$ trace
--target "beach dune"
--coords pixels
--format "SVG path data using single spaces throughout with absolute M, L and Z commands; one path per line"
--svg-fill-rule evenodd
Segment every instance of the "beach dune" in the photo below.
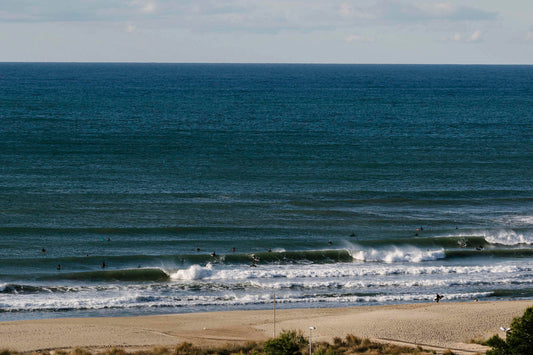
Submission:
M 219 346 L 250 341 L 263 341 L 284 330 L 301 330 L 307 337 L 311 326 L 317 327 L 312 333 L 313 341 L 331 341 L 335 337 L 343 338 L 348 334 L 375 340 L 442 350 L 450 349 L 457 353 L 484 352 L 487 348 L 469 341 L 473 339 L 486 339 L 495 334 L 504 335 L 500 327 L 508 327 L 514 317 L 521 316 L 527 307 L 533 306 L 532 301 L 498 301 L 494 302 L 450 302 L 413 304 L 386 306 L 366 306 L 362 307 L 276 310 L 275 315 L 273 310 L 220 312 L 131 317 L 95 318 L 71 318 L 0 322 L 0 348 L 21 351 L 33 351 L 81 347 L 93 350 L 114 347 L 124 347 L 131 350 L 157 346 L 174 346 L 182 342 L 190 342 L 198 346 Z

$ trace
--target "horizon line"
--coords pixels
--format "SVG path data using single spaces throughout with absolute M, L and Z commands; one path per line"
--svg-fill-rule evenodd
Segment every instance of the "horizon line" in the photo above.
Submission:
M 533 66 L 533 63 L 526 64 L 524 63 L 396 63 L 392 62 L 368 63 L 329 62 L 186 62 L 154 61 L 0 61 L 0 64 L 174 64 L 195 65 L 199 64 L 204 65 L 283 65 L 386 65 L 409 66 L 413 65 L 428 66 L 434 65 L 435 66 Z

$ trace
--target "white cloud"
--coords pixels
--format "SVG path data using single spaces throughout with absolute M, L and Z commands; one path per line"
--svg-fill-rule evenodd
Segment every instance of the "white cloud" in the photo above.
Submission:
M 348 17 L 352 15 L 352 10 L 349 4 L 345 3 L 342 3 L 339 10 L 339 13 L 341 17 Z
M 361 36 L 355 35 L 350 35 L 345 38 L 346 43 L 347 42 L 349 42 L 360 41 L 361 40 Z
M 455 5 L 453 0 L 445 2 L 437 2 L 429 0 L 424 1 L 418 0 L 405 0 L 389 1 L 379 0 L 375 2 L 375 8 L 379 13 L 379 17 L 384 20 L 397 23 L 414 22 L 428 22 L 438 20 L 452 22 L 477 21 L 495 20 L 497 17 L 497 13 L 479 8 Z
M 445 17 L 453 15 L 457 11 L 456 7 L 449 3 L 420 3 L 418 4 L 414 4 L 413 6 L 421 11 L 422 14 L 426 14 L 426 16 L 437 17 Z
M 477 30 L 469 36 L 468 41 L 471 42 L 478 42 L 482 40 L 482 32 L 479 30 Z
M 136 28 L 136 26 L 130 23 L 128 24 L 127 24 L 126 28 L 126 32 L 131 33 L 135 32 Z
M 378 24 L 390 25 L 432 21 L 436 19 L 447 21 L 469 21 L 490 20 L 496 17 L 495 13 L 482 8 L 470 7 L 452 4 L 457 0 L 440 1 L 430 0 L 376 0 L 372 1 L 352 0 L 280 0 L 258 1 L 236 0 L 191 0 L 185 1 L 163 0 L 93 0 L 89 1 L 53 0 L 46 1 L 34 0 L 0 0 L 0 20 L 45 22 L 64 21 L 121 21 L 150 15 L 150 18 L 158 20 L 161 27 L 179 27 L 207 31 L 218 32 L 222 29 L 247 31 L 255 28 L 261 32 L 268 31 L 274 32 L 285 29 L 296 29 L 304 31 L 327 28 L 345 28 L 353 26 L 372 26 Z
M 136 9 L 142 13 L 154 13 L 156 9 L 156 3 L 152 0 L 125 0 L 124 2 L 125 6 Z
M 481 30 L 477 30 L 473 32 L 473 33 L 465 35 L 465 34 L 458 32 L 455 33 L 451 39 L 454 41 L 459 42 L 481 42 L 483 39 L 483 33 Z
M 146 13 L 153 13 L 155 11 L 156 7 L 155 3 L 153 2 L 148 2 L 142 7 L 142 11 Z
M 31 28 L 36 34 L 46 32 L 49 37 L 75 33 L 81 38 L 80 53 L 103 53 L 98 50 L 100 43 L 108 43 L 113 55 L 109 54 L 109 60 L 143 60 L 232 61 L 322 61 L 463 62 L 486 62 L 488 53 L 504 62 L 519 60 L 530 62 L 533 57 L 533 29 L 529 16 L 533 10 L 533 1 L 509 0 L 504 3 L 494 0 L 272 0 L 265 1 L 231 0 L 0 0 L 0 34 L 4 33 L 0 60 L 21 58 L 25 60 L 72 59 L 70 46 L 45 42 L 37 48 L 27 29 Z M 131 45 L 130 51 L 114 51 L 114 47 L 123 49 Z M 78 43 L 74 35 L 71 43 Z
M 368 42 L 372 41 L 372 39 L 368 37 L 359 35 L 352 34 L 345 37 L 344 41 L 349 43 L 354 42 Z
M 421 19 L 444 19 L 454 21 L 469 21 L 492 20 L 496 19 L 497 14 L 493 12 L 472 7 L 460 6 L 453 4 L 450 2 L 430 2 L 432 1 L 422 2 L 411 1 L 407 2 L 403 2 L 402 5 L 403 11 L 409 13 L 413 16 L 417 16 Z

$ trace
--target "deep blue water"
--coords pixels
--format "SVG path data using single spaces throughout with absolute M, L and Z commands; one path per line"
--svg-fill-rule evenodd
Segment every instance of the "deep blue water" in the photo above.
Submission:
M 281 307 L 328 307 L 429 301 L 435 292 L 444 293 L 447 300 L 533 298 L 533 66 L 332 65 L 142 64 L 40 64 L 0 63 L 0 320 L 50 317 L 168 313 L 271 307 L 273 291 Z M 259 260 L 250 268 L 254 253 Z

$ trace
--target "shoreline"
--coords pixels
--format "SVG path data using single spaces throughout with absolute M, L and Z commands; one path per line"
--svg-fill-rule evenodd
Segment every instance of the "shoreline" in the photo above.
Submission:
M 513 318 L 522 315 L 526 308 L 533 306 L 533 300 L 514 301 L 450 302 L 409 304 L 378 306 L 364 306 L 344 308 L 276 309 L 274 325 L 274 310 L 195 313 L 129 317 L 91 318 L 62 318 L 0 322 L 0 348 L 24 352 L 45 350 L 81 348 L 95 350 L 116 347 L 134 350 L 162 346 L 172 347 L 183 342 L 189 342 L 197 346 L 217 346 L 267 340 L 283 330 L 301 330 L 307 338 L 310 326 L 316 327 L 312 334 L 313 341 L 332 341 L 334 337 L 344 338 L 348 333 L 363 338 L 415 347 L 419 345 L 428 349 L 443 350 L 450 349 L 459 354 L 483 352 L 488 348 L 468 342 L 473 339 L 487 339 L 495 334 L 504 335 L 500 327 L 509 326 Z

